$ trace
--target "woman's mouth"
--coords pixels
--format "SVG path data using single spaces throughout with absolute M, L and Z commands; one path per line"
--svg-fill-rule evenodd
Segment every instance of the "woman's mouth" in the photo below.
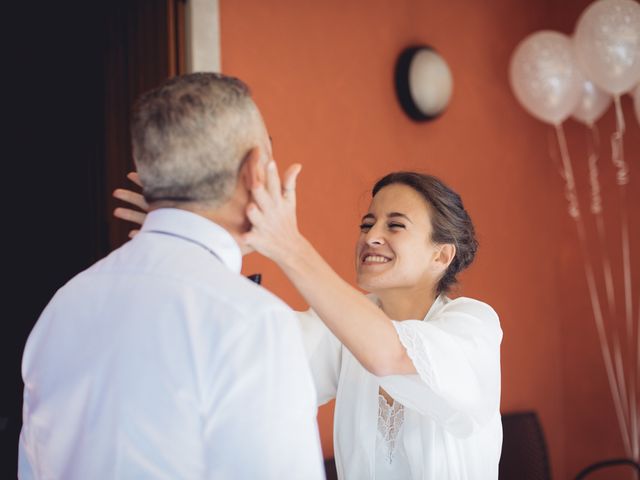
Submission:
M 367 254 L 363 256 L 362 263 L 365 264 L 382 264 L 390 262 L 392 260 L 389 258 L 381 255 L 377 255 Z

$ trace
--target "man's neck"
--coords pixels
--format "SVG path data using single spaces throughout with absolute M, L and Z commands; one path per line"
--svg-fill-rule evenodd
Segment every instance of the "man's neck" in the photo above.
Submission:
M 244 215 L 241 215 L 237 208 L 232 204 L 227 203 L 217 208 L 211 208 L 201 204 L 193 203 L 157 202 L 150 206 L 150 211 L 156 210 L 162 208 L 173 208 L 190 212 L 200 216 L 213 222 L 226 230 L 233 238 L 240 247 L 244 254 L 242 238 L 242 234 L 250 230 L 250 225 Z

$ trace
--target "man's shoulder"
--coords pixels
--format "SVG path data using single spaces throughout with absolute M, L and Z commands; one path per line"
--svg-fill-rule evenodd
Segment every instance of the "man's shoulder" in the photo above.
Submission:
M 222 301 L 231 306 L 239 312 L 254 316 L 261 314 L 265 314 L 281 312 L 285 312 L 290 315 L 294 314 L 288 305 L 278 297 L 261 286 L 243 276 L 227 270 L 216 275 L 216 281 L 211 283 L 211 287 L 206 290 L 217 300 Z
M 207 264 L 199 263 L 191 257 L 182 262 L 176 258 L 164 259 L 155 264 L 151 262 L 128 262 L 129 258 L 136 258 L 128 254 L 126 244 L 72 278 L 59 292 L 65 297 L 77 295 L 78 291 L 95 291 L 98 296 L 105 291 L 105 284 L 112 290 L 126 290 L 130 287 L 142 288 L 145 294 L 154 298 L 154 303 L 174 303 L 183 297 L 213 311 L 226 312 L 236 317 L 257 318 L 264 316 L 280 315 L 288 318 L 294 312 L 278 297 L 241 274 L 234 272 L 218 261 L 209 262 L 209 256 L 203 256 Z

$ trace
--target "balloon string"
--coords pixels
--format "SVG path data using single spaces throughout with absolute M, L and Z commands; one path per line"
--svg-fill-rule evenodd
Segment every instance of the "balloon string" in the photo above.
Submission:
M 630 418 L 632 445 L 632 458 L 637 461 L 640 461 L 640 428 L 638 416 L 638 406 L 637 387 L 638 383 L 637 376 L 638 371 L 636 366 L 635 376 L 632 372 L 631 378 L 630 391 L 629 398 L 630 396 Z
M 628 392 L 626 386 L 626 379 L 622 351 L 619 336 L 616 331 L 613 336 L 613 350 L 615 370 L 619 387 L 621 400 L 621 406 L 625 415 L 625 419 L 628 424 L 634 423 L 632 419 L 631 409 L 630 405 L 631 403 L 628 398 Z M 629 397 L 630 393 L 634 387 L 629 389 Z M 630 446 L 628 453 L 633 450 Z M 631 381 L 632 385 L 635 382 Z
M 580 214 L 574 178 L 567 147 L 563 128 L 561 124 L 556 126 L 556 132 L 560 153 L 562 171 L 561 176 L 565 181 L 565 197 L 568 203 L 568 214 L 575 220 L 580 218 Z
M 602 206 L 601 193 L 597 163 L 599 159 L 597 146 L 598 142 L 598 133 L 596 127 L 591 123 L 590 128 L 591 134 L 588 138 L 588 153 L 589 173 L 592 197 L 591 210 L 595 217 L 602 260 L 603 271 L 609 316 L 609 325 L 612 329 L 613 345 L 617 380 L 620 387 L 623 411 L 629 412 L 629 419 L 635 418 L 632 413 L 634 410 L 635 382 L 630 378 L 631 387 L 627 392 L 625 371 L 620 339 L 620 335 L 616 319 L 615 297 L 611 264 L 608 253 Z M 635 423 L 634 419 L 631 424 Z
M 621 104 L 620 95 L 616 94 L 613 98 L 615 107 L 616 117 L 617 129 L 623 134 L 625 131 L 626 126 L 624 118 L 623 109 L 622 111 Z
M 615 95 L 614 98 L 614 102 L 616 114 L 616 131 L 611 135 L 612 156 L 612 160 L 617 170 L 616 178 L 618 185 L 623 185 L 627 184 L 629 180 L 628 171 L 628 166 L 624 159 L 623 142 L 623 137 L 625 130 L 625 123 L 619 95 Z
M 640 346 L 635 347 L 635 356 L 633 343 L 634 331 L 633 319 L 632 288 L 629 229 L 629 225 L 626 196 L 626 186 L 629 181 L 629 168 L 624 158 L 623 137 L 625 130 L 624 114 L 621 106 L 620 95 L 615 95 L 614 100 L 616 115 L 616 131 L 611 136 L 612 152 L 612 161 L 617 170 L 616 179 L 619 186 L 622 244 L 622 253 L 624 288 L 626 330 L 628 338 L 628 343 L 627 347 L 632 369 L 634 369 L 634 362 L 636 371 L 631 373 L 630 398 L 631 409 L 629 413 L 631 418 L 633 450 L 634 457 L 638 457 L 639 452 L 638 439 L 638 407 L 636 399 L 638 382 L 638 367 L 640 351 Z M 640 320 L 636 326 L 636 330 L 640 330 Z M 632 361 L 636 356 L 636 362 Z
M 606 232 L 604 223 L 602 203 L 598 166 L 599 154 L 599 137 L 597 128 L 591 123 L 589 132 L 587 131 L 589 173 L 592 197 L 591 210 L 595 217 L 600 249 L 602 253 L 603 270 L 609 314 L 612 322 L 616 317 L 616 305 L 612 269 L 607 247 Z
M 599 159 L 599 136 L 597 127 L 593 124 L 590 124 L 587 133 L 588 157 L 589 174 L 592 198 L 591 199 L 591 213 L 596 214 L 601 213 L 602 209 L 602 204 L 601 191 L 599 181 L 598 163 Z
M 629 398 L 630 402 L 630 409 L 632 448 L 633 457 L 636 461 L 640 461 L 640 423 L 638 397 L 638 387 L 640 384 L 640 309 L 638 309 L 638 320 L 635 326 L 635 332 L 631 329 L 629 336 L 629 357 L 631 361 L 630 365 L 631 369 Z M 636 338 L 635 347 L 633 341 L 634 333 Z M 640 305 L 640 298 L 639 296 L 637 305 Z M 635 356 L 635 362 L 633 361 Z
M 548 153 L 551 158 L 556 169 L 560 177 L 565 181 L 565 175 L 559 157 L 557 147 L 556 149 L 557 141 L 554 137 L 554 133 L 549 130 L 547 138 L 547 145 Z
M 635 395 L 635 382 L 630 378 L 631 388 L 627 392 L 625 371 L 618 326 L 616 321 L 615 297 L 613 283 L 613 276 L 607 248 L 606 233 L 604 223 L 599 173 L 597 164 L 599 159 L 598 150 L 599 138 L 597 129 L 592 123 L 587 133 L 588 157 L 589 175 L 591 190 L 591 210 L 595 217 L 600 249 L 602 256 L 603 271 L 609 316 L 609 325 L 612 330 L 613 350 L 617 380 L 620 390 L 623 411 L 628 412 L 628 419 L 634 419 L 632 414 Z M 630 421 L 634 424 L 635 420 Z
M 612 360 L 612 356 L 608 341 L 595 281 L 593 270 L 588 254 L 586 243 L 586 234 L 578 206 L 574 178 L 563 128 L 559 123 L 555 128 L 561 155 L 564 172 L 563 176 L 566 183 L 565 193 L 569 204 L 569 213 L 575 222 L 584 263 L 585 274 L 591 303 L 608 380 L 619 426 L 627 455 L 631 455 L 631 446 L 626 418 L 627 411 L 622 407 L 621 394 Z
M 627 334 L 631 343 L 633 336 L 633 323 L 632 300 L 632 288 L 630 250 L 628 216 L 626 205 L 626 189 L 624 185 L 620 185 L 621 208 L 622 238 L 622 250 L 623 256 L 624 278 L 625 306 Z
M 632 295 L 632 287 L 629 230 L 629 226 L 626 196 L 626 186 L 629 181 L 629 175 L 628 166 L 624 159 L 623 136 L 625 129 L 625 123 L 619 95 L 615 95 L 614 99 L 616 114 L 617 130 L 612 136 L 612 161 L 618 170 L 616 177 L 619 187 L 622 242 L 622 253 L 624 289 L 626 329 L 628 340 L 628 353 L 631 360 L 631 365 L 633 365 L 634 351 L 633 341 L 634 333 Z M 636 375 L 632 374 L 631 379 L 633 383 L 634 391 L 636 384 Z M 636 425 L 637 413 L 632 416 L 632 424 Z M 636 405 L 632 401 L 632 408 L 637 412 Z
M 638 385 L 640 385 L 640 308 L 638 311 L 638 317 L 636 333 L 637 337 L 636 346 L 636 356 L 635 375 L 633 376 L 635 384 L 633 389 L 632 408 L 632 420 L 634 420 L 632 427 L 633 439 L 634 443 L 633 448 L 633 459 L 640 463 L 640 415 L 637 394 L 636 390 Z M 638 297 L 638 305 L 640 305 L 640 294 Z

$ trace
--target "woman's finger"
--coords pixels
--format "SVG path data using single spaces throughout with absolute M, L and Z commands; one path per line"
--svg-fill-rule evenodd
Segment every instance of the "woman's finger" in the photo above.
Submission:
M 248 247 L 256 251 L 258 251 L 260 237 L 256 234 L 255 229 L 250 230 L 250 231 L 245 233 L 240 236 L 240 241 L 243 245 Z
M 263 217 L 262 213 L 259 207 L 255 203 L 251 203 L 247 206 L 246 213 L 248 218 L 251 223 L 253 228 L 257 227 L 261 224 Z
M 252 246 L 251 242 L 252 238 L 251 232 L 247 232 L 245 233 L 240 235 L 239 240 L 240 238 L 240 244 L 243 246 L 252 247 Z
M 251 189 L 253 200 L 258 207 L 263 210 L 268 210 L 272 208 L 274 204 L 274 200 L 272 196 L 265 188 L 264 184 L 259 184 Z
M 295 203 L 296 197 L 296 191 L 295 193 L 297 178 L 302 168 L 302 164 L 294 164 L 287 169 L 283 178 L 282 195 L 283 193 L 284 198 Z
M 140 194 L 129 190 L 123 189 L 117 189 L 113 192 L 113 196 L 118 199 L 138 207 L 145 211 L 149 211 L 149 207 L 143 196 Z
M 126 208 L 119 208 L 114 209 L 114 216 L 121 219 L 142 225 L 147 214 Z
M 274 161 L 270 161 L 267 167 L 267 171 L 266 186 L 267 190 L 272 197 L 277 201 L 282 195 L 281 185 L 278 171 L 276 165 Z
M 126 175 L 128 179 L 135 183 L 136 184 L 141 187 L 143 187 L 142 183 L 137 172 L 133 171 L 134 172 L 130 172 Z

